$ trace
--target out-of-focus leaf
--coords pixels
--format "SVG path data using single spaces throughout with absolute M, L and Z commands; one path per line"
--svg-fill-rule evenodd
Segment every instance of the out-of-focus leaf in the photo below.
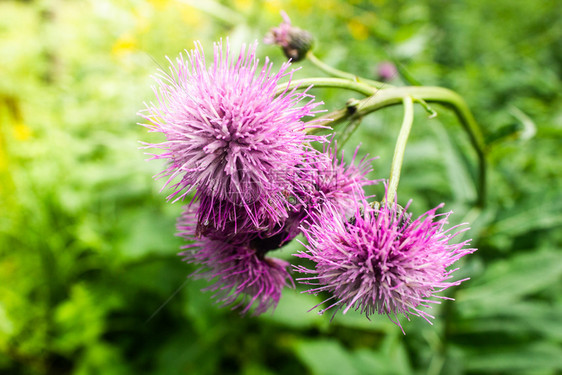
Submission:
M 404 344 L 403 336 L 401 332 L 396 332 L 387 335 L 378 351 L 368 348 L 357 349 L 353 354 L 356 361 L 356 365 L 362 374 L 376 374 L 380 373 L 389 374 L 399 374 L 401 375 L 412 374 L 412 370 L 410 366 L 407 350 Z
M 180 261 L 180 259 L 176 254 L 180 252 L 179 240 L 174 236 L 175 232 L 175 219 L 164 215 L 164 212 L 160 211 L 154 212 L 149 207 L 141 213 L 120 218 L 120 225 L 128 228 L 127 235 L 119 245 L 123 256 L 132 259 L 137 259 L 150 254 L 158 254 L 167 255 Z M 160 219 L 155 220 L 156 216 Z
M 518 133 L 519 137 L 523 140 L 527 140 L 535 136 L 537 129 L 536 125 L 532 119 L 518 108 L 513 105 L 510 109 L 510 113 L 521 122 L 523 129 Z
M 522 203 L 510 210 L 501 214 L 490 228 L 490 234 L 500 234 L 519 235 L 532 230 L 552 228 L 558 226 L 562 226 L 562 197 L 558 196 L 551 197 L 546 200 L 544 196 L 528 195 Z
M 479 373 L 498 373 L 523 374 L 548 373 L 554 373 L 551 371 L 562 370 L 562 348 L 558 345 L 550 345 L 546 344 L 524 345 L 518 347 L 491 349 L 485 352 L 479 352 L 473 355 L 468 355 L 464 360 L 466 369 L 472 372 Z
M 350 375 L 359 375 L 360 371 L 356 366 L 352 354 L 347 351 L 338 341 L 334 340 L 322 339 L 324 340 L 300 340 L 295 343 L 293 348 L 299 358 L 310 370 L 313 375 L 339 375 L 343 374 Z
M 291 328 L 302 329 L 312 327 L 326 327 L 329 320 L 329 315 L 319 315 L 314 311 L 307 311 L 320 302 L 320 298 L 292 289 L 286 288 L 283 292 L 279 303 L 274 312 L 264 314 L 259 318 L 269 321 L 284 325 Z
M 395 365 L 394 361 L 382 353 L 378 353 L 368 349 L 360 349 L 355 353 L 354 358 L 356 365 L 362 374 L 380 374 L 382 373 L 391 375 L 408 374 L 404 372 L 401 372 Z
M 101 343 L 88 347 L 88 350 L 84 351 L 80 358 L 77 362 L 77 366 L 73 372 L 77 375 L 92 375 L 102 373 L 109 375 L 122 375 L 133 374 L 128 367 L 126 360 L 122 356 L 118 348 L 102 343 Z
M 560 281 L 562 274 L 562 251 L 541 251 L 515 256 L 505 260 L 498 261 L 490 265 L 483 275 L 470 286 L 458 292 L 456 298 L 457 308 L 467 314 L 481 310 L 496 309 L 500 306 L 505 306 L 516 301 L 523 296 L 531 294 Z
M 468 165 L 468 158 L 463 157 L 461 149 L 450 138 L 441 122 L 435 119 L 427 124 L 436 136 L 439 142 L 440 146 L 439 150 L 443 157 L 443 161 L 446 167 L 449 179 L 449 186 L 453 193 L 457 201 L 465 202 L 470 201 L 474 201 L 476 196 L 475 184 L 470 175 L 470 171 L 475 168 L 477 161 L 473 160 L 472 165 Z M 456 130 L 461 129 L 460 124 L 457 124 Z
M 58 351 L 69 354 L 84 348 L 89 348 L 96 344 L 103 332 L 104 328 L 104 319 L 108 310 L 120 302 L 113 296 L 102 296 L 92 292 L 89 288 L 82 284 L 77 284 L 72 287 L 70 298 L 58 306 L 55 314 L 55 318 L 58 334 L 54 342 Z

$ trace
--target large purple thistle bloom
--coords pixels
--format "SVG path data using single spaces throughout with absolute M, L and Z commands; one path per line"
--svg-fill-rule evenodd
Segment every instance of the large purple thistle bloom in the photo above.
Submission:
M 220 228 L 237 216 L 236 207 L 243 207 L 254 226 L 270 226 L 284 219 L 286 212 L 285 198 L 292 186 L 298 163 L 309 150 L 305 145 L 318 137 L 308 135 L 305 130 L 316 125 L 303 122 L 303 117 L 312 116 L 317 105 L 307 92 L 287 91 L 276 97 L 276 87 L 280 79 L 292 74 L 286 62 L 277 73 L 272 71 L 272 65 L 267 59 L 261 69 L 255 55 L 256 43 L 247 48 L 243 47 L 237 59 L 231 59 L 228 41 L 224 52 L 222 42 L 214 45 L 214 62 L 208 67 L 200 44 L 185 57 L 181 55 L 171 64 L 169 73 L 161 72 L 156 78 L 158 86 L 155 90 L 158 102 L 149 105 L 142 115 L 150 123 L 145 125 L 153 132 L 161 132 L 167 137 L 165 142 L 147 146 L 163 149 L 162 153 L 153 155 L 153 159 L 166 159 L 169 167 L 160 174 L 168 178 L 165 185 L 174 189 L 168 199 L 179 200 L 195 190 L 195 197 L 204 199 L 200 220 Z M 218 215 L 209 215 L 210 207 Z
M 197 236 L 196 205 L 187 206 L 177 223 L 178 234 L 191 242 L 182 247 L 183 251 L 179 254 L 185 261 L 200 265 L 192 277 L 205 279 L 212 284 L 205 289 L 215 292 L 213 296 L 221 305 L 232 305 L 232 309 L 242 308 L 241 313 L 245 314 L 255 305 L 254 314 L 258 315 L 277 305 L 281 296 L 282 289 L 287 285 L 294 286 L 293 281 L 288 272 L 289 263 L 282 260 L 264 256 L 268 251 L 277 247 L 277 239 L 273 246 L 267 238 L 261 238 L 258 232 L 235 233 L 231 231 L 209 230 L 204 237 Z
M 347 220 L 334 208 L 314 217 L 310 226 L 302 229 L 309 243 L 305 251 L 296 255 L 311 260 L 316 264 L 314 270 L 298 265 L 296 271 L 312 275 L 297 280 L 305 284 L 314 285 L 307 293 L 329 292 L 332 296 L 325 301 L 331 304 L 320 313 L 332 308 L 346 312 L 352 308 L 359 311 L 368 317 L 374 313 L 385 314 L 402 328 L 398 320 L 398 314 L 404 314 L 409 320 L 409 314 L 422 317 L 429 322 L 434 317 L 422 310 L 448 297 L 435 295 L 452 286 L 458 285 L 465 280 L 449 281 L 455 269 L 447 269 L 459 259 L 476 250 L 464 248 L 469 242 L 451 243 L 453 238 L 466 229 L 456 230 L 458 226 L 445 230 L 449 214 L 436 214 L 441 205 L 412 220 L 405 210 L 394 203 L 374 208 L 365 203 L 351 220 Z

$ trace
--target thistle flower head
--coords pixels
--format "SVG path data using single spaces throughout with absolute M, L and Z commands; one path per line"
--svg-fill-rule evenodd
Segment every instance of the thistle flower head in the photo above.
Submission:
M 293 27 L 290 19 L 288 15 L 285 11 L 281 11 L 281 15 L 284 21 L 277 27 L 272 27 L 264 37 L 264 42 L 267 44 L 274 44 L 283 47 L 287 47 L 290 42 L 290 34 Z
M 301 232 L 301 226 L 306 225 L 312 215 L 322 212 L 325 208 L 330 207 L 348 217 L 354 213 L 358 202 L 366 199 L 363 186 L 377 183 L 377 181 L 367 179 L 366 175 L 372 170 L 370 164 L 372 160 L 366 156 L 356 163 L 359 147 L 357 147 L 349 164 L 344 163 L 344 152 L 338 153 L 337 146 L 334 142 L 324 147 L 324 151 L 313 154 L 309 154 L 303 162 L 299 176 L 299 185 L 293 190 L 295 194 L 288 199 L 293 204 L 288 211 L 288 217 L 283 224 L 282 230 L 286 235 L 287 240 L 292 239 Z
M 398 73 L 398 71 L 396 67 L 396 65 L 389 61 L 384 61 L 380 63 L 379 63 L 377 67 L 377 74 L 379 79 L 384 82 L 388 82 L 392 80 L 397 77 Z
M 178 234 L 191 242 L 181 248 L 185 250 L 179 254 L 186 262 L 199 264 L 199 269 L 191 276 L 205 279 L 212 284 L 206 289 L 215 292 L 213 296 L 221 305 L 232 305 L 233 309 L 242 308 L 241 314 L 247 313 L 252 306 L 256 306 L 254 310 L 255 315 L 261 314 L 271 308 L 275 308 L 281 296 L 282 289 L 288 285 L 293 286 L 293 282 L 287 270 L 289 263 L 282 260 L 266 257 L 266 253 L 273 248 L 277 248 L 277 239 L 262 239 L 258 233 L 244 233 L 222 232 L 214 229 L 204 237 L 197 238 L 195 234 L 197 223 L 195 206 L 187 206 L 184 212 L 178 221 Z
M 377 181 L 367 179 L 366 175 L 372 171 L 371 163 L 373 159 L 366 156 L 357 162 L 358 146 L 355 150 L 351 161 L 348 165 L 344 160 L 344 152 L 338 153 L 337 144 L 334 142 L 324 148 L 324 152 L 309 156 L 301 178 L 309 183 L 304 185 L 307 191 L 298 191 L 305 203 L 308 212 L 321 212 L 327 207 L 331 207 L 346 216 L 353 215 L 357 206 L 357 203 L 365 199 L 364 186 L 377 183 Z
M 141 115 L 147 120 L 150 131 L 164 133 L 166 141 L 146 146 L 162 149 L 162 153 L 153 155 L 153 159 L 166 159 L 169 165 L 160 175 L 168 178 L 165 185 L 174 189 L 169 199 L 179 200 L 195 190 L 195 197 L 205 197 L 220 214 L 206 217 L 215 221 L 212 225 L 221 227 L 235 215 L 235 207 L 243 207 L 253 223 L 258 226 L 264 221 L 282 219 L 285 205 L 284 200 L 299 162 L 307 151 L 305 144 L 319 138 L 307 134 L 305 130 L 316 125 L 303 122 L 303 117 L 312 116 L 317 105 L 306 92 L 286 91 L 277 96 L 277 85 L 280 79 L 290 75 L 288 62 L 274 73 L 268 59 L 261 68 L 255 54 L 256 44 L 242 48 L 237 59 L 232 59 L 228 41 L 224 50 L 222 42 L 214 45 L 214 62 L 208 67 L 200 43 L 185 56 L 181 55 L 171 65 L 168 73 L 162 72 L 157 76 L 156 104 L 151 103 Z
M 283 10 L 281 13 L 283 20 L 279 27 L 271 28 L 264 38 L 264 42 L 267 44 L 275 44 L 281 47 L 286 57 L 291 59 L 294 61 L 299 61 L 305 58 L 307 53 L 312 47 L 314 39 L 311 33 L 294 26 L 292 26 L 290 19 L 286 13 Z
M 316 265 L 313 270 L 298 265 L 297 271 L 311 275 L 297 280 L 314 286 L 307 292 L 314 294 L 327 291 L 332 295 L 327 301 L 331 304 L 320 313 L 332 308 L 346 312 L 352 308 L 359 311 L 368 317 L 374 313 L 385 314 L 402 328 L 398 320 L 398 314 L 404 314 L 409 320 L 409 314 L 422 317 L 429 322 L 433 317 L 422 309 L 447 298 L 436 294 L 452 286 L 458 285 L 465 280 L 451 281 L 453 270 L 448 268 L 464 255 L 471 253 L 476 249 L 464 249 L 468 242 L 452 243 L 453 237 L 465 230 L 455 231 L 459 227 L 445 228 L 449 214 L 436 214 L 441 205 L 412 220 L 406 209 L 402 209 L 396 203 L 373 206 L 366 204 L 357 210 L 355 215 L 349 222 L 336 210 L 332 209 L 314 217 L 310 226 L 302 229 L 309 243 L 305 251 L 296 256 L 311 259 Z

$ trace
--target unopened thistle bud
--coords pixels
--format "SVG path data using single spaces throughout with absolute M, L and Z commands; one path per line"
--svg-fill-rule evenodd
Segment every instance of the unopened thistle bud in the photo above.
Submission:
M 379 63 L 377 67 L 377 71 L 378 79 L 379 79 L 384 82 L 388 82 L 393 80 L 393 79 L 397 77 L 398 73 L 398 71 L 395 65 L 391 62 L 387 61 L 382 61 L 384 62 Z
M 285 12 L 281 12 L 284 21 L 277 27 L 272 28 L 264 38 L 264 42 L 268 44 L 275 44 L 281 46 L 286 57 L 291 59 L 294 61 L 299 61 L 305 58 L 307 53 L 313 46 L 314 39 L 311 33 L 307 31 L 291 25 L 291 22 L 288 16 Z

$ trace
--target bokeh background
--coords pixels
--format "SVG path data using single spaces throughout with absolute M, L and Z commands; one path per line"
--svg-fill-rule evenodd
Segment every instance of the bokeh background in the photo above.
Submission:
M 562 5 L 561 1 L 327 0 L 218 1 L 214 0 L 85 0 L 0 1 L 0 374 L 347 374 L 562 374 L 562 140 Z M 398 193 L 402 204 L 413 198 L 412 210 L 416 215 L 442 202 L 455 211 L 450 224 L 469 221 L 472 229 L 466 234 L 480 250 L 463 261 L 456 277 L 472 278 L 447 294 L 457 300 L 433 308 L 436 318 L 433 327 L 421 319 L 402 320 L 406 336 L 384 316 L 374 316 L 370 321 L 356 314 L 320 316 L 308 311 L 320 299 L 288 289 L 275 312 L 256 317 L 240 317 L 238 312 L 216 306 L 204 288 L 206 283 L 185 278 L 194 269 L 175 256 L 183 242 L 173 234 L 182 203 L 170 204 L 159 190 L 164 182 L 151 179 L 164 166 L 158 161 L 147 161 L 138 141 L 154 142 L 162 139 L 140 126 L 137 111 L 153 98 L 151 74 L 198 39 L 210 54 L 213 41 L 228 37 L 233 45 L 260 40 L 269 28 L 281 23 L 280 10 L 286 10 L 295 25 L 310 30 L 316 37 L 315 53 L 330 65 L 376 80 L 378 63 L 391 60 L 401 68 L 391 84 L 402 85 L 414 82 L 451 88 L 464 96 L 486 136 L 489 190 L 485 207 L 475 208 L 475 155 L 455 117 L 447 110 L 436 106 L 440 116 L 432 120 L 418 107 Z M 375 155 L 373 178 L 386 178 L 401 117 L 401 108 L 388 108 L 367 117 L 345 147 L 351 150 L 362 141 L 361 153 Z M 347 99 L 359 95 L 328 90 L 314 90 L 327 109 L 341 108 Z M 280 50 L 262 43 L 257 51 L 263 59 L 267 54 L 278 68 L 284 59 Z M 305 61 L 295 77 L 324 75 Z M 287 260 L 301 245 L 292 243 L 278 253 Z M 371 192 L 381 194 L 380 185 Z

